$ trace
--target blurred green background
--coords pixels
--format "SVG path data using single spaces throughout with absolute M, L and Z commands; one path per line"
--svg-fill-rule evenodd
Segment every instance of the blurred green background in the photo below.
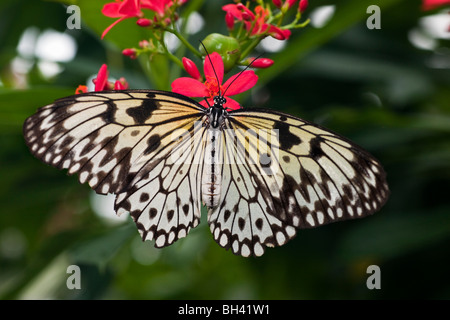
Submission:
M 259 50 L 276 62 L 270 69 L 258 71 L 260 78 L 257 89 L 240 101 L 246 106 L 260 106 L 284 111 L 325 126 L 348 137 L 375 155 L 385 167 L 391 192 L 390 199 L 381 211 L 368 218 L 332 224 L 315 229 L 299 230 L 297 237 L 281 248 L 270 249 L 260 258 L 242 258 L 220 248 L 213 239 L 205 220 L 185 238 L 162 250 L 155 249 L 151 242 L 142 243 L 132 219 L 114 220 L 114 212 L 101 204 L 110 199 L 94 195 L 87 185 L 80 185 L 75 177 L 43 164 L 29 153 L 22 136 L 22 122 L 37 109 L 61 97 L 74 93 L 75 88 L 97 72 L 102 63 L 108 63 L 111 77 L 125 77 L 133 88 L 166 88 L 181 71 L 148 72 L 145 59 L 131 60 L 120 55 L 123 48 L 137 45 L 145 33 L 130 20 L 117 25 L 102 42 L 98 34 L 114 20 L 101 16 L 99 9 L 108 1 L 87 0 L 71 1 L 81 6 L 81 30 L 66 30 L 67 8 L 59 1 L 1 0 L 0 7 L 0 298 L 5 299 L 406 299 L 450 299 L 450 239 L 450 63 L 448 7 L 425 12 L 421 10 L 421 1 L 403 0 L 351 0 L 329 1 L 311 0 L 306 16 L 318 18 L 322 12 L 334 12 L 330 20 L 295 31 L 284 49 L 273 53 L 267 47 Z M 208 28 L 191 35 L 189 40 L 194 44 L 212 31 L 226 33 L 221 7 L 227 1 L 202 1 L 190 0 L 181 15 L 197 10 Z M 58 42 L 68 46 L 75 45 L 75 57 L 62 57 L 58 50 L 41 39 L 50 31 L 66 35 Z M 69 290 L 66 285 L 68 265 L 78 265 L 81 270 L 81 290 Z M 368 29 L 366 8 L 374 3 L 381 8 L 381 29 Z M 369 290 L 366 285 L 369 265 L 379 265 L 381 272 L 381 290 Z

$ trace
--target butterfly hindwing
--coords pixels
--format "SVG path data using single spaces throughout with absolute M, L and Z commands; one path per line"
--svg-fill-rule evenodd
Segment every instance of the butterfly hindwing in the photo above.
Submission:
M 224 131 L 224 143 L 226 147 L 224 164 L 223 164 L 221 197 L 219 206 L 209 210 L 208 221 L 215 240 L 226 249 L 231 248 L 233 253 L 245 256 L 254 255 L 259 256 L 263 254 L 266 247 L 280 246 L 295 235 L 295 228 L 288 224 L 285 216 L 274 214 L 276 207 L 275 199 L 279 198 L 279 191 L 274 184 L 268 186 L 265 176 L 268 167 L 261 166 L 256 155 L 261 144 L 258 143 L 258 137 L 254 131 L 247 132 L 239 128 Z
M 155 247 L 164 247 L 187 235 L 190 229 L 196 227 L 200 221 L 201 203 L 201 177 L 204 163 L 203 159 L 205 147 L 205 128 L 192 125 L 187 131 L 181 131 L 182 135 L 172 133 L 167 141 L 162 140 L 162 145 L 166 146 L 175 145 L 170 148 L 164 148 L 154 157 L 147 159 L 140 172 L 128 186 L 127 190 L 117 196 L 115 207 L 118 214 L 129 212 L 136 223 L 143 240 L 155 240 Z

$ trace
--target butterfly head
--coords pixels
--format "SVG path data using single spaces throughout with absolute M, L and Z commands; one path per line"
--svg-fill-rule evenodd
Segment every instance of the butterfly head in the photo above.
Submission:
M 224 104 L 227 102 L 226 98 L 220 95 L 213 97 L 214 103 L 214 107 L 219 108 L 224 108 Z

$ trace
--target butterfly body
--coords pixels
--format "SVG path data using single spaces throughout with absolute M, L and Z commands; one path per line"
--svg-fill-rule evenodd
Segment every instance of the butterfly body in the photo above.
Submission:
M 331 131 L 299 118 L 277 111 L 254 109 L 224 110 L 224 98 L 219 95 L 213 106 L 206 108 L 190 98 L 175 93 L 152 90 L 125 90 L 110 92 L 94 92 L 67 97 L 41 108 L 24 123 L 24 137 L 32 153 L 45 163 L 78 175 L 81 183 L 87 182 L 98 194 L 116 194 L 115 209 L 118 215 L 129 212 L 144 240 L 155 240 L 155 247 L 164 247 L 186 236 L 200 221 L 202 202 L 208 209 L 208 224 L 215 240 L 221 246 L 243 256 L 262 255 L 266 247 L 281 246 L 294 237 L 298 228 L 312 228 L 335 221 L 364 217 L 377 211 L 386 201 L 389 193 L 384 170 L 378 161 L 360 147 Z
M 204 173 L 202 176 L 202 199 L 204 204 L 209 208 L 216 207 L 219 203 L 221 189 L 222 171 L 222 159 L 220 159 L 221 154 L 220 149 L 220 143 L 222 140 L 222 130 L 213 127 L 208 129 L 207 134 L 207 144 L 204 162 Z

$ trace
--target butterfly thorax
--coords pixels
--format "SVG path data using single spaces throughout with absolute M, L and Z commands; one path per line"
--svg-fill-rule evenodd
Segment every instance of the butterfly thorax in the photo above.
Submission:
M 220 128 L 223 124 L 223 118 L 226 113 L 226 111 L 224 108 L 224 104 L 226 103 L 226 99 L 222 96 L 215 96 L 214 99 L 214 105 L 209 108 L 208 116 L 209 126 L 213 128 L 214 129 L 220 129 Z

